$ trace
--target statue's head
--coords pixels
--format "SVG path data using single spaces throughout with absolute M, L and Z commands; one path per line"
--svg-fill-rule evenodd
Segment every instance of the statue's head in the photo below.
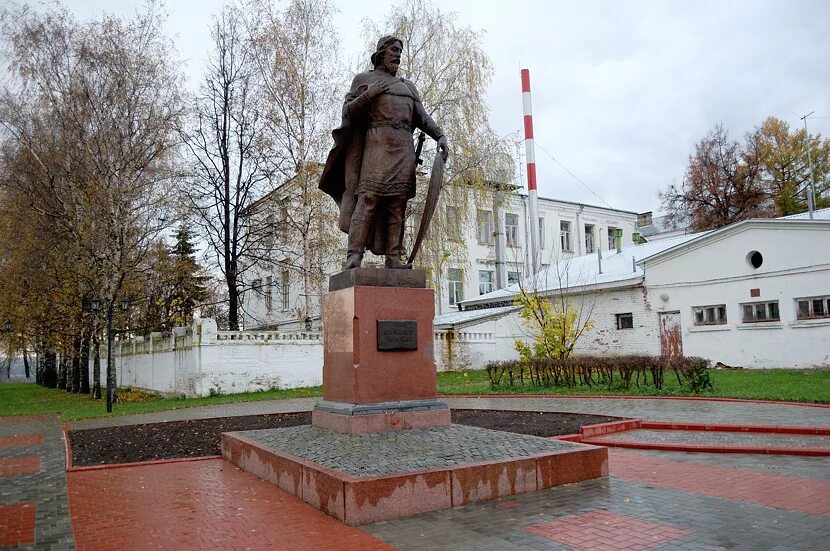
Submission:
M 376 51 L 371 55 L 371 61 L 375 69 L 382 67 L 394 76 L 399 69 L 403 43 L 401 39 L 391 35 L 385 35 L 379 39 L 376 47 Z

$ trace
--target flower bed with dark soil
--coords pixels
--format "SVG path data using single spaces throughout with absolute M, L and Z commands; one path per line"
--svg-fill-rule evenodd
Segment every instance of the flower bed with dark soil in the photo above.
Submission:
M 286 427 L 310 424 L 311 412 L 292 413 L 216 418 L 167 422 L 69 431 L 73 467 L 207 456 L 220 454 L 220 434 L 224 432 Z M 620 420 L 614 417 L 565 413 L 488 410 L 459 410 L 452 410 L 452 422 L 491 429 L 546 437 L 577 433 L 581 426 Z

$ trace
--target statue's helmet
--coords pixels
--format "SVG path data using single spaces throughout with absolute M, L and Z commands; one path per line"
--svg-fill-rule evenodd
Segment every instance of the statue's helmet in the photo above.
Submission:
M 371 62 L 374 67 L 378 67 L 382 62 L 386 49 L 395 42 L 400 43 L 403 47 L 403 41 L 398 37 L 391 35 L 385 35 L 380 38 L 377 43 L 376 50 L 371 57 Z

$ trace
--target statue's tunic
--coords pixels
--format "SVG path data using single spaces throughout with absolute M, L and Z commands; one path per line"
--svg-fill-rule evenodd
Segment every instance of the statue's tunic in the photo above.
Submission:
M 444 134 L 426 112 L 412 83 L 381 70 L 373 70 L 357 74 L 345 98 L 342 125 L 333 131 L 335 146 L 329 154 L 319 187 L 334 198 L 340 207 L 340 229 L 347 233 L 359 192 L 369 192 L 384 197 L 404 196 L 408 198 L 414 197 L 416 164 L 412 133 L 418 127 L 437 141 Z M 375 237 L 370 240 L 370 249 L 379 254 L 385 253 L 385 228 L 376 228 Z M 390 82 L 388 90 L 371 100 L 366 92 L 369 85 L 375 81 Z

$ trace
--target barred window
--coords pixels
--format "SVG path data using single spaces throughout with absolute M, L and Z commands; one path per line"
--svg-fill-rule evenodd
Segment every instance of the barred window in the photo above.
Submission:
M 769 322 L 776 321 L 780 321 L 779 308 L 778 301 L 746 303 L 741 305 L 742 311 L 742 319 L 743 323 Z
M 725 304 L 719 305 L 699 306 L 693 307 L 694 321 L 694 326 L 713 325 L 722 325 L 727 323 L 727 313 Z
M 805 297 L 796 299 L 797 307 L 797 320 L 813 319 L 830 318 L 830 296 L 820 296 L 818 297 Z
M 618 330 L 625 329 L 633 329 L 633 313 L 622 313 L 620 314 L 616 314 L 616 326 Z

